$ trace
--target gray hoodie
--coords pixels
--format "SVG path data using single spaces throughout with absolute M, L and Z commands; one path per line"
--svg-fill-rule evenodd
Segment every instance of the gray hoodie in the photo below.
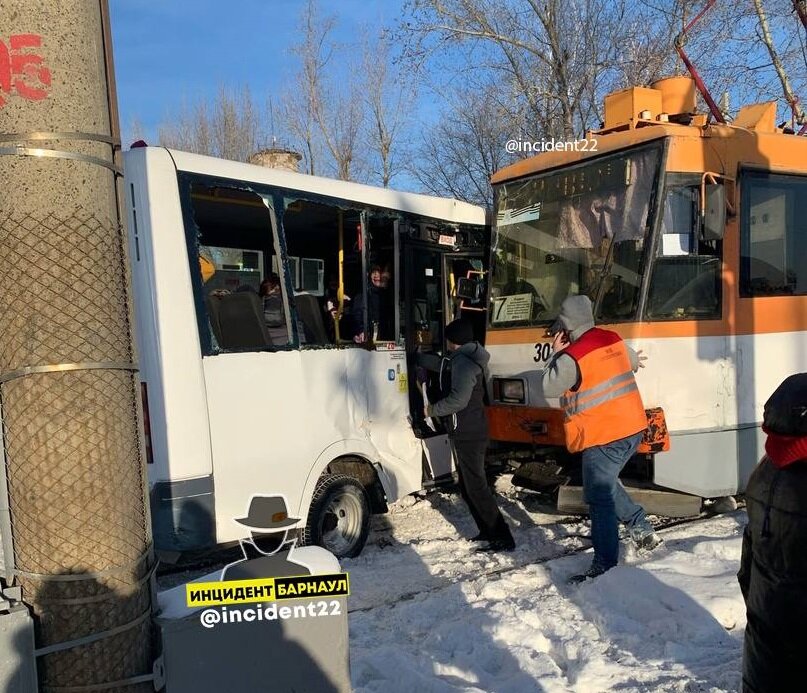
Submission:
M 584 334 L 595 326 L 591 301 L 586 295 L 572 295 L 563 300 L 559 315 L 550 331 L 564 330 L 568 333 L 570 342 L 574 343 Z M 545 398 L 558 398 L 565 392 L 576 385 L 580 376 L 577 364 L 573 358 L 562 351 L 555 354 L 549 361 L 542 374 L 542 391 Z M 632 368 L 635 373 L 639 366 L 638 356 L 634 350 L 626 345 Z
M 448 369 L 450 373 L 450 391 L 446 396 L 429 407 L 428 416 L 446 417 L 456 415 L 455 426 L 449 426 L 453 438 L 480 440 L 487 439 L 488 432 L 484 404 L 485 385 L 487 378 L 487 365 L 490 359 L 489 353 L 477 342 L 470 342 L 461 346 L 445 359 L 440 374 L 441 387 L 448 391 Z

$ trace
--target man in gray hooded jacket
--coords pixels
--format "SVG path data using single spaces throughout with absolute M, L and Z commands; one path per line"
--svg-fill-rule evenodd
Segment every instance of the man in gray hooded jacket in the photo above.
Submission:
M 509 528 L 499 509 L 494 495 L 487 482 L 485 471 L 485 454 L 488 443 L 488 427 L 484 404 L 487 374 L 486 367 L 490 357 L 487 351 L 474 339 L 472 325 L 467 321 L 460 319 L 452 322 L 446 328 L 445 334 L 450 354 L 440 372 L 441 389 L 446 396 L 425 408 L 426 417 L 442 417 L 446 421 L 457 463 L 460 489 L 480 532 L 473 540 L 488 542 L 482 551 L 509 551 L 514 549 L 515 543 Z

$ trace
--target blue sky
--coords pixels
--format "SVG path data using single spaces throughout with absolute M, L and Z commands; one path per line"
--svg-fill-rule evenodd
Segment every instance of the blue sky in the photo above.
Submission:
M 152 137 L 159 123 L 178 111 L 183 102 L 191 103 L 215 93 L 220 85 L 235 87 L 248 85 L 255 97 L 270 96 L 288 76 L 295 64 L 288 48 L 298 41 L 297 26 L 306 0 L 110 0 L 114 52 L 121 123 L 125 147 L 127 134 L 133 120 L 138 119 Z M 335 39 L 345 43 L 354 41 L 362 27 L 393 23 L 397 18 L 404 0 L 319 0 L 320 12 L 338 16 Z

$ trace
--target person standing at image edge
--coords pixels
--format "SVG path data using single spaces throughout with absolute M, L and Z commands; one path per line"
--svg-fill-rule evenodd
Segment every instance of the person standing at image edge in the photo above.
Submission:
M 445 334 L 450 355 L 444 360 L 440 373 L 440 385 L 445 397 L 425 408 L 425 416 L 447 418 L 449 435 L 456 458 L 460 490 L 480 533 L 472 540 L 488 542 L 481 551 L 510 551 L 516 547 L 510 530 L 499 509 L 493 492 L 488 484 L 485 472 L 485 454 L 488 444 L 488 427 L 484 404 L 487 373 L 486 368 L 491 355 L 474 339 L 471 323 L 460 319 L 452 322 L 446 327 Z
M 748 520 L 743 536 L 741 563 L 738 578 L 747 611 L 747 624 L 745 629 L 742 674 L 742 693 L 799 693 L 807 689 L 803 659 L 807 650 L 807 469 L 807 372 L 786 377 L 764 405 L 762 430 L 766 434 L 765 455 L 750 476 L 745 492 Z
M 572 295 L 563 300 L 558 318 L 549 331 L 554 335 L 553 355 L 542 374 L 543 395 L 550 398 L 559 397 L 564 411 L 564 427 L 566 446 L 570 452 L 581 452 L 584 496 L 589 507 L 594 558 L 591 566 L 585 573 L 571 577 L 570 582 L 579 582 L 599 575 L 617 565 L 619 554 L 618 522 L 625 523 L 637 547 L 652 550 L 661 543 L 642 507 L 632 500 L 617 477 L 636 450 L 647 426 L 645 410 L 634 375 L 644 360 L 614 332 L 595 327 L 591 301 L 586 295 Z

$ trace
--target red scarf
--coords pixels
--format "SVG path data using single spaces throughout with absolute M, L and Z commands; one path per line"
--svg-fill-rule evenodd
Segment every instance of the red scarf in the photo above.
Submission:
M 777 468 L 782 468 L 795 462 L 802 460 L 807 460 L 807 436 L 789 436 L 772 433 L 764 425 L 762 430 L 768 435 L 765 445 L 765 449 L 768 456 Z

